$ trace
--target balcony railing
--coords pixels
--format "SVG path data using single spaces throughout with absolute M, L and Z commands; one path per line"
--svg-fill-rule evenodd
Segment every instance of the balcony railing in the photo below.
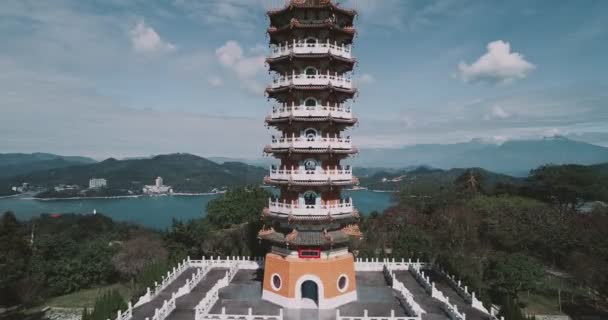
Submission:
M 289 203 L 269 200 L 269 211 L 276 214 L 300 216 L 317 216 L 336 215 L 353 214 L 355 209 L 354 209 L 351 197 L 345 201 L 331 204 L 309 205 L 302 205 L 298 203 Z
M 271 116 L 274 120 L 275 118 L 302 117 L 313 117 L 326 118 L 330 116 L 330 115 L 335 118 L 348 119 L 353 119 L 353 114 L 350 107 L 346 106 L 336 106 L 318 105 L 314 106 L 294 105 L 286 105 L 288 106 L 273 107 L 272 115 Z
M 351 45 L 347 45 L 327 42 L 315 42 L 313 43 L 299 42 L 295 40 L 291 43 L 283 43 L 271 48 L 270 58 L 276 58 L 293 54 L 330 54 L 348 59 L 352 59 L 352 49 Z
M 339 182 L 352 183 L 353 179 L 352 170 L 350 167 L 345 168 L 325 169 L 318 167 L 313 170 L 307 170 L 302 167 L 301 168 L 289 169 L 281 169 L 271 168 L 269 177 L 271 181 L 291 181 L 296 182 L 300 181 L 305 182 L 334 182 L 341 183 Z
M 285 75 L 274 79 L 270 86 L 273 89 L 294 85 L 301 86 L 327 86 L 329 85 L 346 89 L 353 89 L 353 84 L 350 77 L 342 76 L 335 74 L 333 75 L 329 74 L 317 74 L 311 75 L 302 73 L 298 74 Z
M 351 138 L 332 137 L 334 138 L 326 137 L 313 137 L 300 136 L 296 137 L 285 137 L 277 138 L 273 137 L 270 147 L 274 149 L 284 149 L 293 148 L 300 149 L 304 148 L 321 149 L 325 149 L 329 148 L 336 149 L 352 149 Z

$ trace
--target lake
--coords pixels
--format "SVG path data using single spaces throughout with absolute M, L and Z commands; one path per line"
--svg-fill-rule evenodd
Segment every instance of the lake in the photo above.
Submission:
M 132 222 L 156 229 L 164 229 L 170 226 L 173 218 L 180 220 L 188 220 L 203 217 L 206 213 L 207 202 L 222 195 L 172 196 L 125 198 L 103 199 L 85 199 L 44 201 L 29 199 L 31 195 L 18 197 L 0 198 L 0 213 L 10 210 L 14 212 L 19 220 L 25 220 L 38 216 L 42 213 L 69 213 L 92 214 L 94 210 L 118 221 Z M 364 216 L 375 210 L 380 212 L 389 207 L 391 203 L 392 193 L 374 192 L 366 190 L 358 190 L 354 191 L 345 191 L 344 194 L 352 197 L 355 205 Z

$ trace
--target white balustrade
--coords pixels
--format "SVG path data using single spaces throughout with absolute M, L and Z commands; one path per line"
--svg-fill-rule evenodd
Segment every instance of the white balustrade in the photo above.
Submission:
M 416 268 L 412 268 L 411 271 L 415 278 L 425 289 L 432 297 L 442 302 L 442 307 L 447 313 L 451 320 L 465 320 L 466 316 L 463 312 L 459 312 L 457 307 L 455 304 L 451 304 L 448 297 L 447 297 L 439 290 L 435 287 L 435 283 L 431 282 L 429 277 L 424 274 L 424 272 Z
M 341 316 L 339 308 L 336 311 L 336 320 L 421 320 L 420 316 L 411 317 L 407 316 L 395 316 L 394 310 L 390 310 L 390 316 L 369 316 L 367 308 L 366 310 L 365 308 L 363 316 Z
M 353 176 L 351 167 L 343 168 L 337 167 L 333 169 L 324 169 L 321 167 L 317 167 L 312 170 L 306 170 L 303 166 L 292 170 L 288 169 L 270 169 L 270 180 L 297 181 L 312 181 L 310 182 L 343 181 L 352 182 Z
M 394 290 L 398 291 L 404 299 L 400 301 L 407 311 L 415 315 L 416 316 L 420 316 L 426 312 L 414 299 L 413 294 L 406 288 L 404 284 L 397 279 L 394 272 L 391 268 L 391 264 L 386 264 L 384 267 L 385 278 L 386 277 L 390 280 L 390 284 Z
M 272 47 L 271 48 L 270 58 L 276 58 L 293 54 L 330 54 L 348 59 L 352 59 L 352 46 L 342 44 L 338 45 L 337 43 L 321 42 L 307 43 L 299 41 L 300 42 L 294 40 L 292 43 L 282 43 Z
M 270 87 L 274 89 L 293 85 L 300 86 L 326 86 L 330 85 L 346 89 L 352 89 L 353 87 L 352 79 L 350 77 L 334 74 L 310 74 L 300 73 L 298 74 L 294 73 L 290 75 L 286 75 L 273 79 Z
M 283 320 L 283 308 L 279 309 L 279 315 L 253 315 L 252 308 L 248 308 L 248 314 L 230 314 L 226 313 L 225 307 L 222 307 L 221 314 L 208 314 L 201 317 L 202 319 L 223 320 Z
M 287 148 L 306 149 L 310 148 L 317 149 L 325 149 L 329 148 L 336 149 L 352 149 L 352 143 L 350 138 L 334 137 L 322 137 L 318 136 L 314 137 L 298 136 L 293 136 L 291 137 L 282 137 L 278 138 L 274 137 L 271 144 L 271 148 L 276 149 L 289 149 Z
M 126 310 L 123 312 L 120 310 L 117 311 L 117 317 L 114 319 L 119 320 L 128 320 L 132 319 L 133 313 L 132 314 L 133 308 L 132 303 L 128 301 L 128 305 L 127 310 Z
M 166 276 L 163 276 L 160 284 L 156 282 L 154 288 L 150 289 L 148 286 L 146 293 L 140 297 L 134 307 L 138 307 L 144 304 L 149 302 L 153 299 L 163 290 L 170 284 L 174 281 L 185 271 L 190 267 L 189 260 L 184 260 L 180 263 L 178 263 L 178 266 L 167 272 Z
M 205 296 L 199 303 L 195 308 L 195 320 L 210 319 L 206 317 L 209 313 L 214 304 L 216 303 L 219 298 L 219 290 L 222 288 L 227 287 L 237 273 L 239 269 L 239 265 L 235 263 L 230 268 L 226 273 L 224 277 L 217 281 L 215 285 L 209 290 Z
M 270 212 L 287 215 L 301 216 L 318 215 L 325 215 L 329 214 L 331 215 L 352 214 L 354 209 L 351 197 L 348 201 L 332 204 L 310 205 L 301 205 L 297 203 L 293 203 L 293 204 L 269 200 L 269 208 Z
M 154 314 L 151 320 L 165 320 L 174 309 L 175 311 L 176 305 L 176 301 L 177 297 L 176 297 L 175 293 L 173 293 L 171 299 L 167 300 L 164 301 L 162 307 L 159 309 L 155 309 Z
M 325 118 L 330 117 L 345 119 L 353 119 L 353 114 L 350 107 L 344 106 L 330 106 L 318 105 L 314 106 L 294 105 L 288 105 L 286 106 L 274 107 L 271 116 L 273 118 L 287 118 L 292 116 L 295 117 L 312 117 Z
M 357 258 L 355 261 L 355 271 L 383 271 L 385 265 L 389 267 L 390 270 L 397 271 L 395 270 L 403 271 L 410 270 L 410 268 L 415 269 L 420 269 L 426 267 L 426 263 L 420 262 L 419 260 L 415 261 L 402 259 L 401 260 L 384 258 L 385 259 L 373 258 Z
M 438 272 L 442 274 L 447 280 L 449 285 L 468 303 L 474 308 L 486 314 L 490 315 L 490 313 L 480 300 L 478 300 L 474 292 L 470 292 L 467 286 L 462 284 L 462 280 L 456 280 L 455 276 L 447 274 L 446 272 L 441 269 L 438 269 Z

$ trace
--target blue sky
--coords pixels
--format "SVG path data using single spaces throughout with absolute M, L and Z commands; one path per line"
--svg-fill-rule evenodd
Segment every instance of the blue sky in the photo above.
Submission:
M 96 158 L 136 156 L 184 151 L 205 156 L 259 157 L 271 133 L 262 123 L 272 104 L 262 94 L 270 77 L 263 63 L 267 45 L 265 9 L 283 2 L 279 0 L 3 0 L 0 10 L 0 152 L 28 152 L 41 151 L 92 156 Z M 495 144 L 510 139 L 527 139 L 558 134 L 608 147 L 608 62 L 608 1 L 586 1 L 350 0 L 341 5 L 358 8 L 357 35 L 354 51 L 359 63 L 353 76 L 361 92 L 352 106 L 362 122 L 351 134 L 359 147 L 392 147 L 420 143 L 456 143 L 478 138 Z

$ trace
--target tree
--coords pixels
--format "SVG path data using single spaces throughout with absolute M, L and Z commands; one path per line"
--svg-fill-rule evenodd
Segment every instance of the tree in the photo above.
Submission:
M 608 197 L 608 189 L 605 185 L 606 176 L 598 173 L 593 167 L 578 165 L 546 165 L 531 171 L 530 179 L 535 185 L 535 195 L 542 199 L 556 204 L 561 211 L 577 209 L 582 202 L 594 200 L 606 200 Z
M 12 212 L 5 212 L 0 221 L 0 305 L 11 305 L 19 302 L 15 293 L 19 280 L 23 278 L 27 269 L 30 255 L 30 250 L 25 231 L 23 227 L 19 224 L 15 216 Z
M 162 241 L 156 237 L 148 235 L 139 235 L 123 243 L 121 247 L 111 260 L 114 266 L 119 272 L 132 281 L 133 287 L 135 278 L 147 265 L 157 261 L 163 262 L 167 260 L 168 253 L 164 247 Z
M 267 206 L 268 200 L 271 195 L 269 192 L 259 187 L 247 188 L 240 187 L 227 191 L 223 197 L 215 199 L 209 202 L 207 206 L 207 218 L 211 225 L 220 228 L 229 228 L 231 225 L 259 221 L 263 208 Z
M 488 281 L 495 291 L 508 295 L 511 299 L 517 299 L 517 294 L 522 291 L 529 290 L 535 287 L 537 283 L 543 275 L 542 265 L 533 258 L 520 253 L 516 253 L 499 257 L 497 257 L 491 264 L 489 272 Z

